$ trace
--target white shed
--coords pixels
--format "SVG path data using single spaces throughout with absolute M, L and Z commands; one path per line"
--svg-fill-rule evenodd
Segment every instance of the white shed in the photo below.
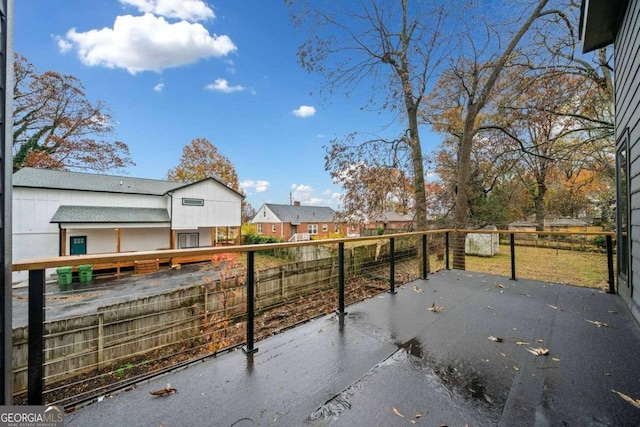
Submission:
M 228 187 L 216 178 L 209 178 L 190 184 L 159 180 L 29 168 L 23 168 L 13 174 L 13 260 L 80 254 L 113 253 L 162 249 L 212 246 L 237 239 L 241 224 L 241 206 L 243 195 Z

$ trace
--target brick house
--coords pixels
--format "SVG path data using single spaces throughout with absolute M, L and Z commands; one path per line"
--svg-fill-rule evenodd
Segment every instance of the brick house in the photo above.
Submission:
M 332 208 L 319 206 L 303 206 L 297 201 L 292 205 L 270 204 L 263 204 L 250 222 L 255 225 L 258 234 L 269 236 L 287 241 L 295 241 L 327 238 L 338 233 L 342 235 L 348 234 L 346 224 L 335 222 L 334 218 L 336 213 Z

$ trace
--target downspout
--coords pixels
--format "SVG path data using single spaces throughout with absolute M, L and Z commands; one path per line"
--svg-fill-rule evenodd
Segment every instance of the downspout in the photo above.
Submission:
M 58 223 L 59 233 L 59 255 L 57 256 L 63 256 L 62 249 L 63 251 L 63 243 L 62 230 L 61 223 Z

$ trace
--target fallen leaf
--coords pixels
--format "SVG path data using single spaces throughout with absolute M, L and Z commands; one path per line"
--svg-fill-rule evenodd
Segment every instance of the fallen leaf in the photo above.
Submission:
M 506 354 L 501 352 L 499 353 L 504 357 L 506 357 Z
M 395 414 L 403 418 L 405 418 L 405 416 L 398 411 L 397 408 L 393 407 L 393 410 L 394 414 Z
M 637 408 L 640 409 L 640 399 L 634 399 L 631 397 L 625 394 L 612 389 L 611 391 L 619 395 L 621 398 L 630 403 Z
M 501 288 L 502 289 L 506 288 L 506 286 L 499 283 L 497 283 L 496 286 L 497 288 Z
M 537 339 L 536 342 L 540 343 L 544 343 L 544 340 L 542 339 Z
M 528 342 L 522 341 L 518 341 L 517 340 L 516 345 L 527 345 L 531 344 Z
M 488 339 L 496 342 L 503 342 L 504 340 L 505 339 L 493 336 L 489 336 Z
M 548 306 L 556 310 L 563 311 L 563 309 L 556 306 L 555 306 L 548 304 Z
M 173 394 L 177 392 L 177 388 L 172 388 L 168 382 L 166 386 L 166 387 L 162 389 L 150 392 L 150 394 L 157 397 L 169 395 Z
M 595 321 L 584 319 L 588 322 L 594 324 L 598 327 L 609 327 L 609 324 L 603 322 L 597 321 Z
M 519 367 L 513 366 L 513 368 L 517 371 L 521 370 L 520 369 Z
M 413 288 L 414 291 L 420 293 L 424 291 L 419 287 L 416 285 L 414 285 Z
M 430 311 L 435 312 L 439 312 L 443 311 L 444 307 L 440 306 L 436 306 L 435 303 L 432 303 L 432 306 L 427 309 Z
M 528 351 L 536 356 L 547 355 L 549 354 L 549 349 L 539 348 L 534 348 L 531 347 L 527 348 L 527 352 Z
M 556 362 L 559 362 L 561 359 L 553 357 L 552 356 L 552 360 Z
M 611 314 L 617 314 L 617 311 L 611 310 L 609 310 L 608 313 Z

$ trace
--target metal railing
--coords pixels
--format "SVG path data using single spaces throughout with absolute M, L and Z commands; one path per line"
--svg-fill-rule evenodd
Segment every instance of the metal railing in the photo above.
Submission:
M 595 263 L 606 263 L 606 280 L 608 292 L 615 294 L 613 232 L 592 233 L 461 230 L 446 229 L 390 235 L 272 244 L 75 256 L 18 261 L 13 264 L 13 271 L 29 270 L 28 309 L 28 355 L 26 404 L 41 405 L 45 403 L 45 370 L 49 362 L 46 356 L 54 350 L 45 347 L 47 329 L 53 329 L 45 321 L 46 282 L 45 269 L 92 264 L 122 263 L 155 259 L 192 258 L 203 256 L 245 256 L 246 273 L 236 265 L 202 279 L 203 299 L 196 301 L 195 293 L 180 297 L 172 311 L 187 310 L 186 319 L 174 319 L 165 329 L 175 327 L 181 336 L 191 329 L 201 330 L 202 336 L 197 337 L 199 348 L 213 350 L 206 354 L 198 353 L 200 358 L 209 356 L 217 351 L 242 345 L 247 355 L 256 352 L 256 314 L 260 315 L 260 328 L 271 318 L 263 313 L 275 307 L 280 310 L 273 318 L 292 316 L 291 309 L 282 309 L 296 297 L 298 302 L 320 295 L 321 299 L 336 296 L 334 310 L 344 321 L 345 305 L 364 296 L 348 296 L 359 282 L 374 292 L 387 291 L 394 295 L 398 285 L 417 279 L 427 279 L 431 272 L 451 268 L 451 256 L 466 259 L 468 270 L 485 271 L 499 265 L 502 276 L 507 255 L 477 258 L 487 265 L 473 266 L 474 257 L 469 257 L 466 249 L 453 244 L 459 236 L 480 235 L 502 236 L 502 243 L 508 238 L 510 279 L 518 280 L 517 268 L 527 264 L 516 262 L 520 251 L 535 250 L 541 253 L 555 251 L 557 257 L 567 257 L 568 251 L 575 251 L 577 256 L 595 255 Z M 306 248 L 315 252 L 315 257 L 306 267 L 297 262 L 270 269 L 257 268 L 256 256 L 268 249 L 273 252 L 287 250 L 305 252 Z M 106 341 L 103 337 L 87 343 L 88 349 L 82 350 L 98 360 L 95 365 L 78 369 L 78 373 L 92 369 L 99 370 L 109 362 L 104 358 Z M 210 345 L 219 330 L 224 330 L 226 346 Z M 93 399 L 94 395 L 84 394 L 77 398 L 64 401 L 72 403 Z M 97 327 L 99 333 L 109 326 L 104 313 Z M 598 236 L 604 236 L 604 249 L 591 241 Z M 121 388 L 142 378 L 136 377 L 129 382 L 118 382 L 116 388 Z M 227 287 L 228 275 L 235 276 L 235 287 Z M 310 319 L 302 316 L 281 329 Z M 215 331 L 211 332 L 212 317 L 216 317 Z M 328 254 L 327 258 L 317 255 L 323 248 Z M 244 323 L 244 333 L 234 334 Z M 150 303 L 151 297 L 144 294 L 141 298 Z M 69 345 L 80 345 L 74 337 Z M 171 365 L 160 371 L 174 369 L 177 365 Z M 310 316 L 325 314 L 316 310 Z M 112 340 L 121 343 L 119 335 Z M 61 401 L 50 398 L 48 403 Z M 316 303 L 307 301 L 309 308 Z M 145 329 L 139 336 L 149 334 Z M 85 330 L 93 326 L 82 325 Z M 532 256 L 526 255 L 528 263 Z M 95 338 L 82 338 L 87 341 Z

